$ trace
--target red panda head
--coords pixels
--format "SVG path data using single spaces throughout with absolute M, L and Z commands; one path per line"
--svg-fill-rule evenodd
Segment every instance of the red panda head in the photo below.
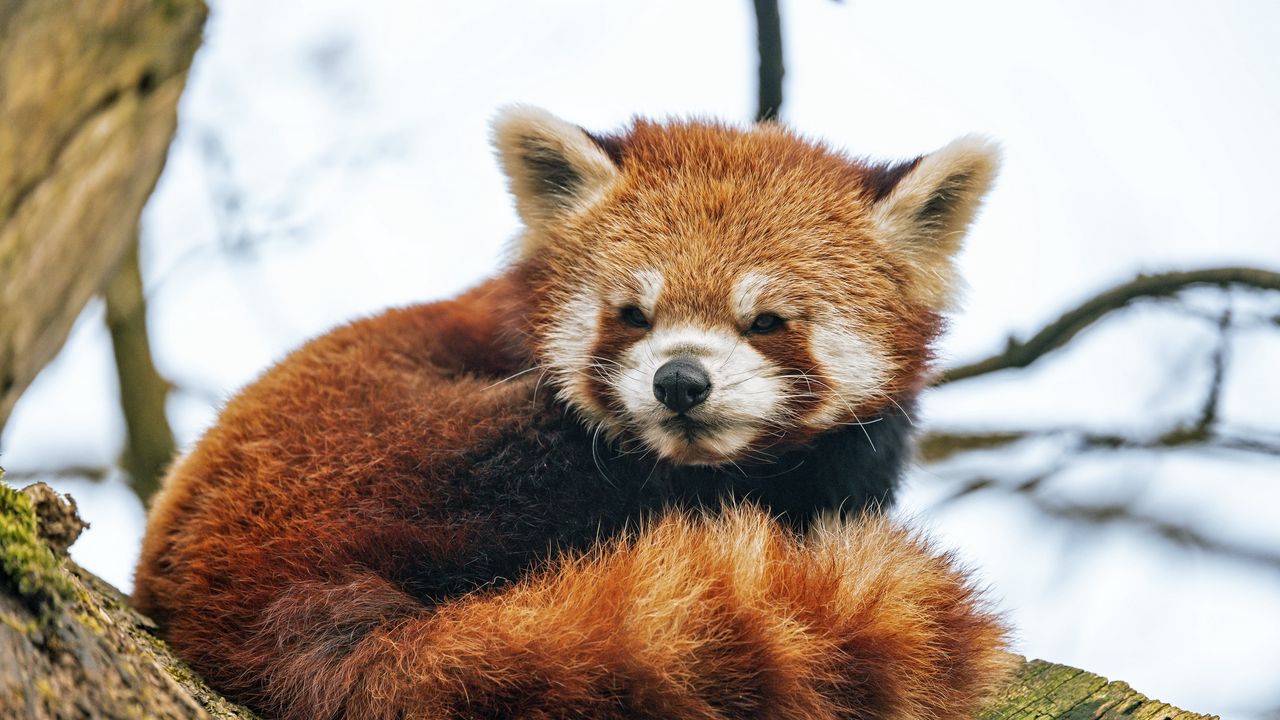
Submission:
M 982 139 L 962 138 L 931 154 L 896 165 L 859 162 L 771 123 L 743 129 L 696 120 L 664 123 L 638 120 L 622 134 L 598 137 L 538 109 L 514 108 L 504 111 L 495 124 L 495 142 L 525 226 L 516 260 L 529 281 L 532 350 L 562 399 L 587 422 L 623 442 L 638 442 L 675 464 L 718 464 L 766 457 L 841 425 L 863 421 L 922 386 L 940 316 L 958 290 L 952 259 L 996 171 L 997 151 Z

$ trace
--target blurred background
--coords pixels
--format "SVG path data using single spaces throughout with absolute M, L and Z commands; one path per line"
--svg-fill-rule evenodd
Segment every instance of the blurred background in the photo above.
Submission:
M 73 558 L 127 592 L 143 529 L 145 497 L 170 447 L 188 448 L 213 421 L 220 403 L 299 343 L 338 323 L 388 307 L 450 296 L 497 269 L 518 224 L 488 143 L 488 122 L 503 103 L 533 103 L 592 130 L 616 129 L 633 116 L 711 116 L 744 122 L 776 112 L 785 123 L 859 156 L 909 158 L 971 131 L 995 137 L 1005 148 L 1004 169 L 960 261 L 971 289 L 942 346 L 943 382 L 927 395 L 918 420 L 926 439 L 898 511 L 926 527 L 972 566 L 1018 630 L 1018 652 L 1088 669 L 1185 708 L 1237 720 L 1280 718 L 1280 288 L 1280 241 L 1274 228 L 1280 147 L 1280 4 L 1259 2 L 973 2 L 783 0 L 775 17 L 772 2 L 648 0 L 454 3 L 214 0 L 181 102 L 174 142 L 140 224 L 140 298 L 155 371 L 129 369 L 127 337 L 102 298 L 85 305 L 61 350 L 19 398 L 0 435 L 0 461 L 15 486 L 42 479 L 74 496 L 92 527 L 71 550 Z M 786 69 L 780 97 L 772 92 L 779 48 Z

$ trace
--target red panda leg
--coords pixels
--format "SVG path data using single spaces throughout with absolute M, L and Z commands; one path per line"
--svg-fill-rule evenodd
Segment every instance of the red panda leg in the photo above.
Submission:
M 322 590 L 311 586 L 276 602 L 267 615 L 265 641 L 290 647 L 267 681 L 275 703 L 288 718 L 667 718 L 966 718 L 1005 671 L 1004 629 L 949 559 L 932 553 L 924 541 L 880 519 L 819 531 L 800 541 L 755 510 L 741 508 L 716 519 L 667 518 L 649 530 L 584 557 L 558 561 L 542 573 L 500 592 L 477 594 L 429 611 L 371 577 Z

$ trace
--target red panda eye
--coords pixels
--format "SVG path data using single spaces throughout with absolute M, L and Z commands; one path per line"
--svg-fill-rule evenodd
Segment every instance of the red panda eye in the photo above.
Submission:
M 748 332 L 752 334 L 766 334 L 774 332 L 782 328 L 785 322 L 781 317 L 771 313 L 765 313 L 756 317 L 751 326 Z
M 634 306 L 629 306 L 622 309 L 621 314 L 622 319 L 628 324 L 634 327 L 645 329 L 649 328 L 650 324 L 642 310 Z

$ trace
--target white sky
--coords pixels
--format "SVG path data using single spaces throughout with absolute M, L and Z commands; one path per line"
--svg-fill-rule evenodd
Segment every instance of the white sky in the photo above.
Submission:
M 517 223 L 488 145 L 488 119 L 505 102 L 538 104 L 588 128 L 613 129 L 635 113 L 749 118 L 754 104 L 754 32 L 746 1 L 497 2 L 217 1 L 182 107 L 178 139 L 143 226 L 154 348 L 161 371 L 187 390 L 171 399 L 171 416 L 185 445 L 212 419 L 213 401 L 236 390 L 295 344 L 339 322 L 392 305 L 448 296 L 494 270 Z M 1073 303 L 1138 272 L 1232 264 L 1280 268 L 1280 245 L 1272 225 L 1280 160 L 1280 4 L 1261 2 L 938 2 L 797 0 L 782 3 L 788 70 L 784 118 L 798 128 L 861 155 L 912 156 L 970 131 L 989 134 L 1005 146 L 1005 167 L 961 262 L 972 289 L 943 349 L 952 362 L 997 350 L 1010 333 L 1024 335 Z M 1061 498 L 1130 499 L 1139 507 L 1240 541 L 1280 550 L 1280 461 L 1199 453 L 1079 458 L 1060 442 L 917 472 L 903 505 L 975 564 L 1020 629 L 1019 651 L 1082 666 L 1192 709 L 1248 719 L 1280 705 L 1280 574 L 1156 544 L 1131 530 L 1079 531 L 1047 521 L 1015 498 L 992 492 L 934 511 L 949 479 L 980 473 L 1032 474 L 1067 457 L 1078 462 L 1053 480 Z M 1166 308 L 1144 308 L 1098 326 L 1064 355 L 1026 373 L 947 388 L 926 402 L 926 420 L 938 425 L 1159 430 L 1197 407 L 1214 338 L 1211 326 Z M 114 460 L 123 434 L 100 306 L 92 306 L 63 353 L 26 396 L 0 439 L 0 462 L 12 470 Z M 142 526 L 142 510 L 116 479 L 101 485 L 65 480 L 95 528 L 74 547 L 78 560 L 126 588 Z M 1223 412 L 1238 427 L 1280 430 L 1277 333 L 1253 330 L 1236 334 Z M 241 204 L 230 222 L 214 211 L 229 187 Z M 244 251 L 227 249 L 246 231 L 255 241 Z

